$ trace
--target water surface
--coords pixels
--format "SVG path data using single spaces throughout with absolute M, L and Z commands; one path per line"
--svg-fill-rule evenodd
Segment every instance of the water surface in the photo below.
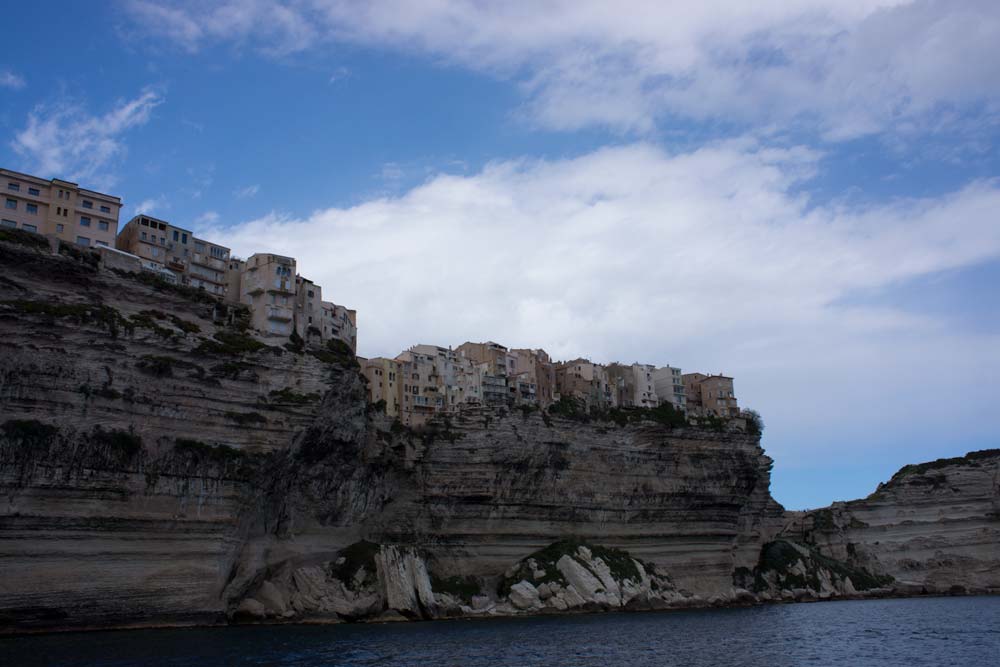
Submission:
M 45 635 L 0 639 L 0 665 L 132 666 L 274 665 L 310 667 L 324 665 L 544 666 L 711 667 L 721 666 L 768 667 L 807 665 L 870 665 L 990 667 L 1000 665 L 1000 597 L 969 597 L 829 602 L 732 609 L 390 624 L 314 626 L 250 626 L 219 628 L 146 630 Z

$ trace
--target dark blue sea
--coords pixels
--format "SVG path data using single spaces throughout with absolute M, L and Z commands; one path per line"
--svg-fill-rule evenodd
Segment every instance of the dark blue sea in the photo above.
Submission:
M 602 614 L 575 616 L 368 625 L 298 626 L 258 626 L 75 633 L 0 639 L 0 665 L 17 667 L 36 665 L 169 666 L 252 665 L 313 666 L 327 665 L 539 666 L 707 667 L 712 666 L 771 667 L 806 665 L 864 666 L 868 665 L 1000 667 L 1000 597 L 969 597 L 830 602 L 718 610 Z

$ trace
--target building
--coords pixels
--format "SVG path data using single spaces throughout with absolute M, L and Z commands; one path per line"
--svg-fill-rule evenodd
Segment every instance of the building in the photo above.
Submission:
M 21 229 L 87 247 L 115 247 L 115 240 L 118 229 L 121 201 L 119 197 L 81 188 L 75 183 L 58 179 L 45 179 L 5 169 L 0 169 L 0 183 L 5 195 L 4 207 L 0 213 L 0 226 Z
M 739 418 L 740 412 L 734 392 L 733 378 L 722 375 L 707 375 L 700 373 L 691 373 L 682 375 L 685 388 L 688 413 L 694 416 L 714 416 L 722 418 Z
M 554 366 L 550 358 L 543 349 L 514 349 L 509 352 L 514 358 L 513 368 L 508 377 L 509 392 L 521 403 L 535 404 L 546 407 L 552 403 L 555 390 L 555 377 Z
M 381 401 L 385 401 L 385 411 L 388 416 L 396 418 L 400 416 L 401 386 L 399 382 L 400 374 L 400 364 L 397 360 L 381 357 L 364 360 L 360 360 L 363 373 L 368 381 L 368 401 L 373 404 Z
M 654 388 L 661 403 L 668 402 L 676 409 L 686 412 L 686 391 L 683 380 L 681 368 L 668 366 L 654 369 L 653 374 Z
M 116 240 L 116 248 L 135 255 L 141 259 L 145 268 L 163 274 L 168 272 L 174 276 L 173 282 L 199 288 L 221 297 L 226 296 L 228 284 L 227 275 L 230 259 L 229 248 L 198 238 L 189 230 L 147 215 L 139 215 L 132 218 L 123 228 Z
M 240 302 L 250 307 L 251 315 L 251 327 L 262 334 L 288 337 L 294 332 L 294 316 L 296 293 L 296 263 L 294 258 L 268 253 L 257 253 L 248 258 L 243 264 L 239 282 L 241 291 Z
M 651 408 L 659 405 L 659 400 L 655 387 L 653 376 L 655 369 L 652 365 L 635 363 L 629 366 L 614 363 L 607 366 L 609 381 L 616 389 L 618 405 L 622 407 Z
M 556 392 L 560 398 L 573 398 L 583 403 L 586 408 L 604 409 L 618 406 L 616 386 L 609 376 L 607 369 L 586 359 L 581 358 L 572 361 L 556 363 L 554 371 Z
M 481 373 L 482 403 L 486 405 L 500 406 L 511 404 L 516 398 L 508 388 L 508 380 L 516 371 L 517 357 L 504 346 L 494 342 L 489 341 L 484 343 L 478 343 L 466 342 L 458 346 L 455 351 L 460 357 L 468 360 L 475 365 L 483 367 Z
M 436 369 L 434 356 L 408 350 L 397 356 L 395 360 L 399 363 L 399 373 L 397 382 L 401 384 L 399 405 L 400 419 L 404 425 L 411 427 L 422 425 L 437 413 L 445 410 L 444 397 L 439 376 Z

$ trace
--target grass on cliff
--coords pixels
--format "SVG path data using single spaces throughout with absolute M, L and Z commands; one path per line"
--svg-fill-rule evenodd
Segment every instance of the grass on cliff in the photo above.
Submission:
M 147 271 L 131 272 L 118 269 L 111 270 L 121 277 L 127 278 L 148 286 L 160 292 L 179 296 L 188 300 L 206 304 L 215 304 L 220 303 L 220 299 L 201 288 L 197 288 L 172 283 L 157 275 Z
M 895 580 L 891 576 L 874 574 L 863 568 L 825 556 L 815 549 L 806 545 L 800 545 L 808 551 L 804 556 L 796 546 L 786 540 L 776 540 L 763 545 L 757 567 L 753 571 L 753 589 L 759 592 L 768 589 L 763 576 L 770 572 L 776 575 L 775 581 L 779 589 L 789 589 L 800 588 L 820 591 L 820 570 L 824 569 L 830 572 L 832 579 L 842 581 L 849 578 L 856 590 L 864 591 L 887 586 Z M 789 572 L 800 560 L 806 569 L 804 574 Z M 736 574 L 745 578 L 736 583 L 740 585 L 748 584 L 748 571 Z
M 432 589 L 435 593 L 444 593 L 452 596 L 467 603 L 471 603 L 472 597 L 481 594 L 482 590 L 480 582 L 477 578 L 470 576 L 460 576 L 458 575 L 443 577 L 431 572 L 430 577 Z
M 354 367 L 359 365 L 355 354 L 348 344 L 341 340 L 337 339 L 332 339 L 327 342 L 326 348 L 310 350 L 310 354 L 320 361 L 326 363 L 335 364 L 347 367 Z
M 115 308 L 101 304 L 62 303 L 45 301 L 19 300 L 2 301 L 0 304 L 19 314 L 39 316 L 53 320 L 62 319 L 69 320 L 77 324 L 93 324 L 107 331 L 112 338 L 117 338 L 120 333 L 124 332 L 130 334 L 134 331 L 134 324 L 122 316 Z
M 978 465 L 979 461 L 996 458 L 1000 458 L 1000 449 L 988 449 L 970 452 L 961 457 L 942 458 L 933 461 L 916 464 L 906 465 L 894 474 L 889 482 L 897 481 L 907 476 L 921 474 L 931 471 L 957 465 Z
M 557 582 L 565 586 L 566 582 L 556 565 L 563 555 L 569 556 L 585 567 L 582 561 L 576 558 L 576 553 L 581 546 L 590 549 L 593 558 L 601 558 L 608 566 L 612 576 L 619 582 L 627 578 L 635 582 L 640 581 L 640 573 L 633 559 L 629 553 L 622 550 L 590 544 L 579 540 L 570 539 L 555 542 L 542 549 L 531 554 L 520 561 L 512 576 L 503 578 L 498 585 L 498 593 L 502 596 L 509 595 L 511 586 L 523 580 L 530 581 L 535 587 L 547 582 Z M 532 570 L 528 563 L 528 559 L 534 559 L 539 569 L 545 572 L 544 576 L 537 580 L 533 576 Z
M 195 348 L 194 352 L 207 355 L 225 355 L 236 356 L 248 353 L 253 353 L 269 347 L 251 336 L 244 333 L 232 331 L 219 331 L 213 335 L 213 339 L 206 339 Z
M 604 409 L 592 408 L 588 411 L 583 401 L 572 397 L 564 397 L 548 407 L 548 414 L 584 423 L 595 422 L 613 423 L 619 426 L 649 422 L 659 423 L 672 428 L 679 428 L 687 425 L 687 420 L 684 414 L 668 403 L 652 408 L 612 408 Z
M 36 233 L 29 232 L 19 229 L 14 229 L 2 228 L 0 231 L 0 241 L 12 243 L 25 246 L 44 250 L 48 250 L 50 246 L 48 240 L 44 237 Z
M 34 420 L 13 419 L 5 422 L 0 427 L 0 431 L 7 440 L 20 442 L 24 446 L 31 448 L 37 448 L 46 447 L 53 442 L 59 431 L 57 427 Z
M 272 403 L 298 404 L 300 405 L 318 402 L 322 396 L 317 392 L 304 393 L 298 392 L 289 387 L 286 387 L 279 390 L 273 390 L 268 393 L 268 401 Z

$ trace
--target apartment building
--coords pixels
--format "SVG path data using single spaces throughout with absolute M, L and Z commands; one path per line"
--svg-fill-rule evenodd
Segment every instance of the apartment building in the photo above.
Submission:
M 294 331 L 294 316 L 296 292 L 296 262 L 294 258 L 268 253 L 256 253 L 243 262 L 240 280 L 241 297 L 238 301 L 249 306 L 251 313 L 251 327 L 262 334 L 287 337 Z
M 554 370 L 556 391 L 560 398 L 569 397 L 582 401 L 587 408 L 597 408 L 601 409 L 618 406 L 617 384 L 609 377 L 606 367 L 583 358 L 557 363 Z
M 115 243 L 117 249 L 139 256 L 145 267 L 159 273 L 174 282 L 202 289 L 220 297 L 227 295 L 227 274 L 230 258 L 229 248 L 195 237 L 191 231 L 163 220 L 146 215 L 136 215 L 124 226 Z
M 552 403 L 555 390 L 555 368 L 548 354 L 543 349 L 512 349 L 509 354 L 513 356 L 513 367 L 508 377 L 508 391 L 519 402 L 535 404 L 545 407 Z
M 457 347 L 455 351 L 459 356 L 484 367 L 481 380 L 482 394 L 482 400 L 484 404 L 497 406 L 509 404 L 515 400 L 509 389 L 508 378 L 516 372 L 517 357 L 504 346 L 494 342 L 475 343 L 467 341 Z
M 691 373 L 682 375 L 685 388 L 688 413 L 694 416 L 714 416 L 724 418 L 738 418 L 740 412 L 734 392 L 733 377 L 721 375 L 708 375 L 700 373 Z
M 397 382 L 401 383 L 399 407 L 401 420 L 404 425 L 412 427 L 422 425 L 437 413 L 443 411 L 445 407 L 441 381 L 435 365 L 435 360 L 433 356 L 407 350 L 394 358 L 399 364 L 399 373 Z
M 653 408 L 659 405 L 659 399 L 655 389 L 653 377 L 655 367 L 651 365 L 635 363 L 629 366 L 613 363 L 607 366 L 609 381 L 615 387 L 618 405 L 622 407 Z
M 0 169 L 0 183 L 4 193 L 4 206 L 0 214 L 0 227 L 21 229 L 87 247 L 115 247 L 115 239 L 118 229 L 121 201 L 119 197 L 81 188 L 78 184 L 58 179 L 46 179 L 5 169 Z
M 681 369 L 669 366 L 657 368 L 653 371 L 654 390 L 661 403 L 668 402 L 676 409 L 686 412 L 686 392 Z
M 368 381 L 368 399 L 370 403 L 376 403 L 381 400 L 385 402 L 385 411 L 388 416 L 396 418 L 400 416 L 401 383 L 399 383 L 401 368 L 400 362 L 383 357 L 378 357 L 360 361 L 363 373 Z

